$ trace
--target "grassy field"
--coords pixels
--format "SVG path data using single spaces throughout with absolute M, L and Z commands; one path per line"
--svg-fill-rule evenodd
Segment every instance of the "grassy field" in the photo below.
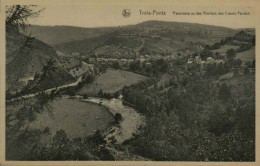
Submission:
M 81 137 L 91 135 L 95 133 L 95 130 L 99 130 L 104 131 L 110 126 L 112 121 L 113 121 L 113 117 L 111 113 L 104 107 L 94 103 L 86 102 L 81 102 L 76 100 L 63 98 L 59 98 L 50 104 L 52 113 L 51 114 L 46 111 L 43 113 L 38 115 L 37 119 L 29 125 L 31 128 L 42 129 L 49 127 L 51 134 L 55 135 L 56 131 L 63 129 L 70 138 Z
M 121 89 L 125 86 L 129 86 L 130 85 L 138 82 L 143 80 L 147 78 L 147 77 L 134 73 L 122 70 L 120 70 L 108 69 L 107 72 L 101 75 L 97 78 L 93 84 L 89 85 L 87 85 L 80 90 L 77 94 L 82 95 L 86 94 L 90 96 L 96 96 L 100 89 L 102 89 L 103 92 L 111 93 L 115 93 L 115 92 L 120 90 Z
M 227 45 L 222 45 L 219 49 L 213 50 L 212 50 L 214 54 L 217 52 L 221 55 L 225 56 L 226 55 L 226 51 L 230 49 L 234 49 L 235 50 L 239 48 L 239 46 L 229 45 L 225 44 Z
M 245 63 L 245 62 L 249 61 L 252 62 L 253 60 L 254 58 L 255 60 L 255 47 L 253 47 L 248 50 L 238 53 L 237 53 L 235 58 L 238 59 L 240 59 L 243 63 L 244 65 Z

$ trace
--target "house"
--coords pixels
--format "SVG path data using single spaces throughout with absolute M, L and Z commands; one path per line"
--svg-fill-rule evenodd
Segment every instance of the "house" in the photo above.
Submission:
M 206 61 L 206 63 L 210 63 L 211 64 L 215 63 L 215 62 L 214 58 L 210 57 L 208 57 Z
M 153 66 L 152 65 L 150 62 L 145 62 L 145 66 L 149 68 Z

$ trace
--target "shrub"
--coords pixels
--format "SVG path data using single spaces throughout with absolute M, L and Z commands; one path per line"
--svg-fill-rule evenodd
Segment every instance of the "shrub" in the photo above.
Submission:
M 117 123 L 118 125 L 121 120 L 122 122 L 122 115 L 120 113 L 116 113 L 114 117 L 116 125 Z

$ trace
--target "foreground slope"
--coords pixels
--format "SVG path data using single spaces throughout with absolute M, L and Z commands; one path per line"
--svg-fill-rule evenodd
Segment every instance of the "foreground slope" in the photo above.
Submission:
M 22 36 L 18 36 L 14 34 L 7 34 L 7 49 L 6 47 L 7 52 L 6 57 L 7 73 L 7 77 L 26 77 L 33 76 L 35 72 L 39 72 L 42 68 L 44 63 L 48 60 L 52 58 L 54 60 L 58 60 L 56 54 L 55 50 L 51 47 L 40 41 L 36 39 L 31 38 L 28 42 L 30 46 L 25 46 L 26 38 L 27 37 Z
M 71 82 L 75 80 L 65 69 L 59 67 L 61 62 L 61 57 L 58 57 L 55 50 L 50 46 L 44 43 L 43 42 L 32 37 L 27 37 L 21 34 L 18 34 L 14 32 L 10 32 L 6 34 L 6 88 L 10 93 L 14 93 L 21 90 L 21 88 L 25 86 L 30 80 L 34 80 L 36 73 L 40 74 L 49 61 L 52 60 L 53 64 L 57 70 L 53 72 L 49 72 L 45 75 L 47 80 L 41 82 L 41 87 L 47 87 L 51 88 L 52 83 L 59 83 L 56 85 L 62 85 L 62 83 Z

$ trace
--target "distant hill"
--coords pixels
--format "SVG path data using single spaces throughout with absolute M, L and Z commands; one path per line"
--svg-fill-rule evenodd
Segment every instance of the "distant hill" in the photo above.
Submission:
M 75 52 L 86 53 L 88 54 L 92 52 L 101 47 L 103 47 L 107 45 L 118 45 L 120 42 L 122 40 L 116 37 L 117 34 L 114 31 L 113 33 L 105 34 L 101 36 L 94 38 L 84 40 L 80 40 L 72 42 L 70 42 L 58 45 L 54 48 L 57 50 L 66 53 L 70 53 L 68 54 Z
M 190 23 L 175 22 L 153 21 L 147 21 L 136 25 L 124 26 L 111 33 L 107 33 L 94 38 L 69 42 L 61 44 L 55 46 L 55 49 L 65 53 L 80 52 L 78 53 L 86 54 L 93 53 L 97 48 L 102 47 L 119 45 L 127 48 L 139 50 L 141 54 L 153 54 L 169 52 L 175 52 L 188 49 L 191 50 L 196 50 L 197 47 L 202 46 L 209 45 L 219 41 L 225 37 L 234 35 L 238 30 L 223 27 L 207 25 Z M 142 47 L 138 49 L 141 45 Z
M 72 42 L 78 40 L 88 39 L 100 36 L 101 35 L 112 32 L 116 29 L 116 27 L 100 28 L 85 28 L 69 26 L 44 26 L 32 25 L 28 27 L 28 31 L 31 32 L 32 36 L 33 36 L 49 45 L 53 46 L 56 45 L 68 42 Z

